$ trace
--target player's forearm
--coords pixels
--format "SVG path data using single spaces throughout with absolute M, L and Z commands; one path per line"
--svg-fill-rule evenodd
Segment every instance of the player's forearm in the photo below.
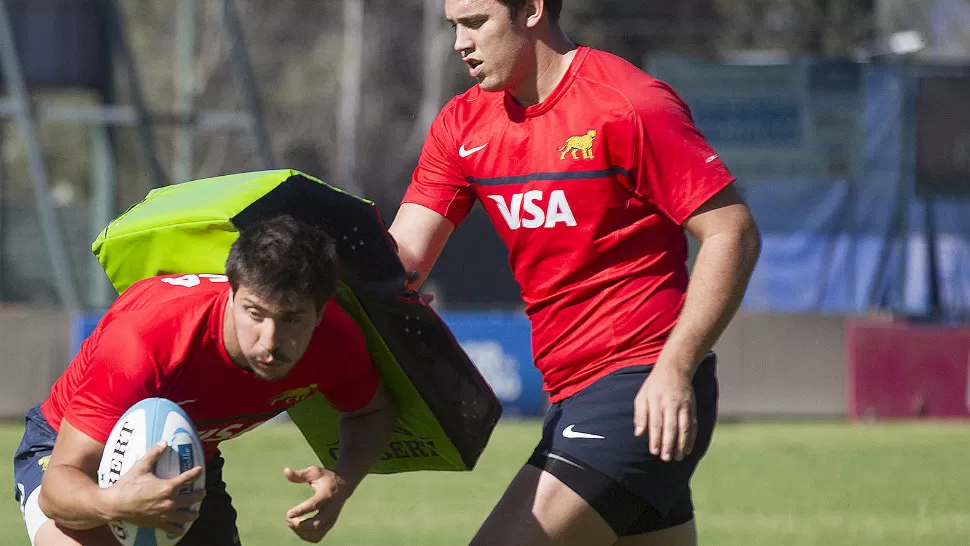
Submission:
M 422 206 L 411 203 L 403 203 L 388 231 L 395 242 L 399 258 L 409 276 L 407 287 L 414 290 L 418 289 L 427 277 L 450 235 L 456 226 L 440 214 Z
M 396 243 L 398 256 L 405 271 L 408 276 L 406 285 L 409 289 L 416 290 L 421 286 L 428 276 L 435 261 L 424 248 L 419 243 L 422 241 L 414 241 L 406 233 L 402 233 L 398 227 L 392 224 L 388 231 Z
M 395 420 L 395 412 L 392 404 L 370 413 L 351 416 L 342 416 L 340 422 L 340 449 L 334 470 L 345 482 L 346 492 L 349 496 L 383 454 L 385 448 L 390 440 Z
M 40 507 L 48 517 L 64 527 L 77 530 L 83 530 L 96 528 L 118 517 L 106 489 L 102 489 L 88 476 L 76 468 L 65 466 L 56 466 L 48 469 L 43 478 L 39 501 Z
M 740 306 L 752 272 L 760 253 L 760 235 L 752 224 L 736 231 L 714 234 L 703 241 L 695 261 L 684 304 L 677 323 L 665 344 L 657 363 L 658 367 L 670 366 L 691 377 L 697 367 L 729 323 Z

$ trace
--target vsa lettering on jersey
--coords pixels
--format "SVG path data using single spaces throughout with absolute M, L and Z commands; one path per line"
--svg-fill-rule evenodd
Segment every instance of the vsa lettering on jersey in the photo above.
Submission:
M 232 438 L 254 429 L 261 425 L 262 421 L 257 423 L 248 425 L 243 423 L 235 423 L 227 426 L 201 430 L 198 431 L 200 439 L 204 442 L 221 442 Z
M 577 224 L 563 190 L 554 190 L 550 192 L 546 201 L 542 190 L 531 190 L 524 193 L 517 193 L 512 195 L 508 203 L 502 195 L 488 195 L 489 198 L 495 201 L 500 212 L 511 230 L 515 230 L 521 227 L 530 229 L 541 228 L 551 228 L 561 223 L 571 227 Z

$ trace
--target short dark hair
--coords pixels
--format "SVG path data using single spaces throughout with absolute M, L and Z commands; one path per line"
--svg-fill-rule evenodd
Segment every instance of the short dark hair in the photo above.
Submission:
M 559 20 L 562 8 L 563 0 L 547 0 L 544 2 L 545 10 L 549 15 L 551 20 L 555 22 Z M 527 0 L 498 0 L 507 7 L 513 17 L 517 15 L 520 10 L 525 6 Z
M 333 239 L 322 230 L 312 225 L 299 221 L 288 215 L 278 215 L 258 222 L 240 230 L 239 236 L 230 249 L 226 264 L 226 274 L 234 291 L 243 286 L 271 302 L 287 306 L 298 306 L 303 299 L 312 298 L 319 312 L 336 291 L 339 275 L 338 257 Z

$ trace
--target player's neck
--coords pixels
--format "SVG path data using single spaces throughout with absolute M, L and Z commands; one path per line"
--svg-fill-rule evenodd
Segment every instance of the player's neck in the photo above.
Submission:
M 536 46 L 534 71 L 523 79 L 522 83 L 510 92 L 513 97 L 521 106 L 526 107 L 542 102 L 555 90 L 567 72 L 571 63 L 575 56 L 577 45 L 569 39 L 558 26 L 552 25 L 545 39 L 537 41 Z

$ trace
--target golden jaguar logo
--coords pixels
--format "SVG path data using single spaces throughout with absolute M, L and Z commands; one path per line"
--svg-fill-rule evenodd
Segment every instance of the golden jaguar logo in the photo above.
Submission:
M 37 464 L 41 467 L 42 471 L 46 471 L 48 468 L 49 463 L 50 459 L 50 455 L 38 459 Z
M 571 154 L 572 158 L 578 160 L 577 151 L 582 153 L 582 159 L 594 159 L 592 147 L 594 139 L 597 133 L 595 130 L 589 130 L 586 134 L 577 136 L 572 136 L 567 139 L 565 144 L 556 150 L 562 152 L 561 160 L 565 159 L 567 153 Z
M 270 405 L 273 406 L 280 403 L 286 406 L 289 406 L 297 403 L 309 397 L 317 391 L 318 384 L 312 384 L 307 386 L 287 390 L 281 393 L 270 400 Z

